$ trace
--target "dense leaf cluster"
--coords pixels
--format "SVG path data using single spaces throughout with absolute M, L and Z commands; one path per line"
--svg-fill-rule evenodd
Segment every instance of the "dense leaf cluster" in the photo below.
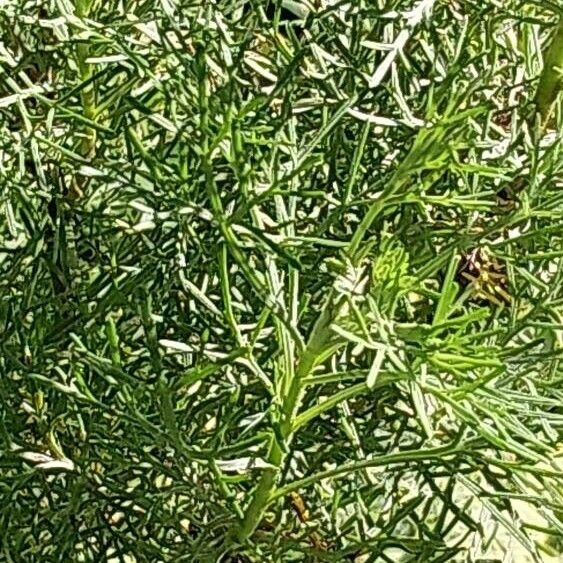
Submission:
M 562 495 L 557 456 L 562 422 L 563 284 L 563 209 L 560 107 L 542 131 L 533 124 L 533 98 L 558 7 L 545 2 L 405 0 L 349 1 L 171 1 L 11 0 L 0 6 L 0 557 L 7 561 L 481 561 L 512 550 L 517 561 L 543 561 L 560 553 Z M 460 267 L 477 251 L 491 257 L 502 271 L 510 299 L 486 300 L 478 288 L 494 286 L 495 276 L 480 266 L 479 281 L 460 283 Z

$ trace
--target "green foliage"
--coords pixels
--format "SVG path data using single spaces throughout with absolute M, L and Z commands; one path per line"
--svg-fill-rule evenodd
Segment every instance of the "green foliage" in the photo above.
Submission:
M 409 275 L 409 269 L 410 259 L 405 247 L 400 241 L 392 237 L 386 237 L 372 261 L 371 284 L 369 292 L 380 311 L 393 318 L 398 298 L 415 285 L 415 279 Z
M 542 125 L 545 125 L 551 114 L 553 106 L 561 90 L 563 67 L 563 17 L 562 17 L 547 50 L 545 54 L 544 69 L 541 76 L 536 95 L 536 104 L 541 117 Z
M 557 561 L 561 556 L 563 497 L 561 464 L 563 316 L 563 178 L 561 102 L 555 90 L 548 101 L 554 118 L 538 128 L 531 122 L 557 46 L 559 8 L 550 2 L 422 0 L 332 1 L 132 1 L 9 0 L 0 6 L 0 365 L 0 561 L 305 561 L 410 562 Z M 491 300 L 474 284 L 459 279 L 465 257 L 482 253 L 494 257 L 510 298 Z

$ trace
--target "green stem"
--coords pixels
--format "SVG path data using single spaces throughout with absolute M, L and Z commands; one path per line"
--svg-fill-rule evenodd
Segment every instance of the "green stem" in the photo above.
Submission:
M 547 125 L 555 102 L 563 84 L 562 76 L 563 62 L 563 18 L 561 18 L 558 25 L 553 38 L 545 55 L 544 68 L 540 78 L 535 100 L 537 110 L 541 119 L 541 130 L 543 131 Z
M 76 56 L 80 79 L 82 83 L 89 82 L 86 86 L 81 89 L 80 95 L 84 116 L 90 120 L 95 122 L 96 114 L 96 98 L 94 85 L 91 81 L 93 76 L 93 71 L 92 66 L 86 62 L 90 55 L 90 45 L 81 43 L 77 45 Z M 88 127 L 85 133 L 85 137 L 82 142 L 80 152 L 83 157 L 90 158 L 95 154 L 96 134 L 95 129 Z M 76 16 L 82 19 L 89 17 L 94 0 L 76 0 L 75 8 Z
M 331 290 L 326 299 L 305 347 L 301 349 L 296 369 L 286 393 L 279 398 L 281 405 L 281 422 L 278 433 L 273 437 L 267 460 L 273 467 L 264 471 L 254 492 L 253 497 L 238 527 L 237 534 L 239 541 L 244 542 L 250 537 L 261 521 L 269 504 L 280 495 L 274 493 L 277 477 L 283 465 L 295 429 L 294 424 L 305 383 L 322 356 L 330 346 L 332 334 L 329 327 L 332 321 L 337 317 L 345 300 L 338 297 L 335 292 Z M 361 260 L 361 245 L 372 224 L 392 198 L 404 185 L 410 174 L 409 165 L 398 169 L 392 178 L 388 187 L 370 207 L 357 228 L 345 252 L 345 257 L 355 265 Z M 340 117 L 350 106 L 346 103 L 318 135 L 319 140 L 323 138 L 337 122 Z M 421 15 L 423 6 L 431 6 L 432 1 L 423 0 L 419 5 Z M 306 150 L 301 156 L 303 160 L 310 153 Z
M 282 417 L 279 436 L 273 436 L 268 456 L 268 462 L 274 467 L 263 472 L 250 503 L 240 524 L 237 534 L 239 539 L 242 543 L 250 537 L 262 519 L 270 501 L 271 493 L 274 488 L 277 476 L 285 459 L 285 455 L 293 433 L 293 421 L 301 395 L 305 378 L 311 373 L 315 366 L 318 357 L 330 339 L 329 324 L 339 308 L 336 304 L 333 309 L 327 305 L 318 318 L 306 346 L 302 352 L 287 394 L 283 399 L 282 408 Z M 328 297 L 327 304 L 333 302 L 332 296 Z
M 238 541 L 244 542 L 251 536 L 262 519 L 269 503 L 270 495 L 275 485 L 277 476 L 280 470 L 284 456 L 283 451 L 275 437 L 273 436 L 268 457 L 268 461 L 275 467 L 264 470 L 261 476 L 251 501 L 246 509 L 243 517 L 240 522 L 237 532 Z
M 293 424 L 293 432 L 297 431 L 300 427 L 306 424 L 311 420 L 330 409 L 346 400 L 351 398 L 359 394 L 367 392 L 372 392 L 376 389 L 389 385 L 395 382 L 407 379 L 405 375 L 397 375 L 393 376 L 380 376 L 371 390 L 365 381 L 352 386 L 346 387 L 325 400 L 321 403 L 314 406 L 303 412 L 296 417 Z
M 455 454 L 463 451 L 463 445 L 456 442 L 447 445 L 423 450 L 419 449 L 408 450 L 391 454 L 386 454 L 373 459 L 364 460 L 345 464 L 333 469 L 326 470 L 293 482 L 275 491 L 270 500 L 274 500 L 294 491 L 301 489 L 328 478 L 337 477 L 370 468 L 393 464 L 402 463 L 420 462 L 435 459 L 441 459 L 445 456 Z
M 267 508 L 270 503 L 277 476 L 285 459 L 285 455 L 292 438 L 295 420 L 305 382 L 329 345 L 332 334 L 329 326 L 337 316 L 345 300 L 337 298 L 332 290 L 328 296 L 308 340 L 307 344 L 300 354 L 297 367 L 286 395 L 281 397 L 282 407 L 282 418 L 278 437 L 273 438 L 267 460 L 274 467 L 263 472 L 252 498 L 238 529 L 238 539 L 242 542 L 250 537 L 262 519 Z M 404 184 L 404 178 L 399 170 L 392 179 L 387 190 L 373 203 L 360 223 L 346 250 L 346 257 L 354 263 L 359 259 L 361 243 L 369 229 L 388 201 Z

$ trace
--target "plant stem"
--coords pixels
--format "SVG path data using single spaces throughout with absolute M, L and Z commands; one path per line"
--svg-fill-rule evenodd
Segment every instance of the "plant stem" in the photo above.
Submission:
M 80 96 L 84 117 L 92 121 L 96 119 L 96 98 L 94 85 L 92 82 L 93 73 L 92 66 L 86 62 L 90 55 L 90 45 L 86 43 L 78 43 L 76 50 L 76 61 L 78 66 L 79 76 L 82 83 L 88 83 L 80 90 Z M 91 158 L 95 155 L 96 141 L 96 130 L 91 127 L 86 127 L 85 136 L 81 144 L 80 150 L 80 154 L 86 158 Z M 89 17 L 94 0 L 76 0 L 75 7 L 76 16 L 82 19 Z
M 281 398 L 282 414 L 279 436 L 273 437 L 267 460 L 273 467 L 263 472 L 252 499 L 239 526 L 237 534 L 241 542 L 247 540 L 258 525 L 271 501 L 277 476 L 285 459 L 285 455 L 295 430 L 294 423 L 306 378 L 311 374 L 319 358 L 329 345 L 331 337 L 330 325 L 337 316 L 345 300 L 338 297 L 332 290 L 327 297 L 305 347 L 301 352 L 296 370 L 286 394 Z M 355 264 L 358 260 L 360 247 L 367 232 L 388 201 L 404 184 L 404 176 L 399 171 L 391 180 L 387 189 L 370 207 L 357 228 L 344 255 Z
M 283 396 L 279 397 L 281 404 L 281 422 L 278 435 L 273 436 L 267 460 L 274 467 L 264 470 L 252 498 L 238 527 L 237 534 L 239 541 L 244 542 L 251 536 L 263 517 L 268 506 L 272 501 L 277 478 L 285 459 L 294 431 L 294 423 L 306 378 L 311 374 L 319 358 L 326 349 L 331 337 L 330 324 L 337 317 L 344 301 L 331 290 L 326 299 L 305 347 L 301 351 L 296 369 L 287 391 Z M 390 197 L 403 187 L 408 171 L 406 177 L 400 168 L 391 180 L 389 186 L 370 207 L 357 228 L 345 252 L 345 257 L 355 265 L 360 259 L 360 247 L 370 227 L 388 202 Z M 379 85 L 397 54 L 404 45 L 412 32 L 412 28 L 422 20 L 425 12 L 431 8 L 435 0 L 422 0 L 411 13 L 410 22 L 410 30 L 403 30 L 398 36 L 394 53 L 386 58 L 372 80 L 372 87 Z
M 288 493 L 311 485 L 324 479 L 337 477 L 370 468 L 393 464 L 419 462 L 435 459 L 440 459 L 447 455 L 451 455 L 463 451 L 463 446 L 455 442 L 447 445 L 434 448 L 424 449 L 415 449 L 389 454 L 385 454 L 375 458 L 352 462 L 340 466 L 333 469 L 326 470 L 293 482 L 285 486 L 278 489 L 272 496 L 272 500 L 288 494 Z
M 244 541 L 250 537 L 262 519 L 269 503 L 271 494 L 278 474 L 285 458 L 285 455 L 293 433 L 293 421 L 298 405 L 303 387 L 303 381 L 311 372 L 314 368 L 318 357 L 325 347 L 330 337 L 329 325 L 338 309 L 338 304 L 332 309 L 326 305 L 318 318 L 306 346 L 302 352 L 293 378 L 287 394 L 282 400 L 282 418 L 279 435 L 273 437 L 268 456 L 268 462 L 275 467 L 263 471 L 251 502 L 246 510 L 237 532 L 239 541 Z M 327 305 L 333 302 L 332 294 L 327 300 Z
M 536 107 L 541 119 L 541 130 L 544 130 L 550 118 L 554 104 L 563 84 L 562 78 L 563 60 L 563 18 L 561 18 L 549 47 L 545 55 L 544 68 L 540 78 L 535 100 Z

